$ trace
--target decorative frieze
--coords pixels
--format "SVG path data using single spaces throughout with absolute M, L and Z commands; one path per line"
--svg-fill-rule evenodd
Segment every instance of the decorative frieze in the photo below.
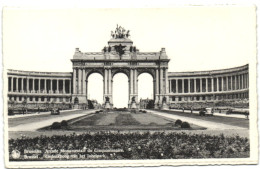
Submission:
M 112 66 L 128 66 L 130 64 L 126 62 L 116 62 L 112 64 L 114 65 Z
M 156 63 L 150 62 L 142 62 L 138 63 L 138 65 L 143 66 L 152 66 L 156 65 Z

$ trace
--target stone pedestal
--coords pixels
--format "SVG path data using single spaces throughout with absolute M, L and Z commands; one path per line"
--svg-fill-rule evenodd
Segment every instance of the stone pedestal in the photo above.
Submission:
M 164 110 L 169 109 L 168 103 L 167 105 L 165 101 L 163 104 L 162 102 L 161 109 Z
M 132 102 L 130 106 L 131 109 L 137 109 L 137 105 L 136 102 Z
M 107 101 L 104 105 L 104 108 L 107 109 L 112 109 L 114 107 L 108 102 Z
M 79 109 L 79 105 L 78 104 L 74 104 L 73 107 L 73 109 Z
M 112 109 L 113 108 L 113 104 L 111 103 L 112 97 L 112 95 L 109 95 L 108 94 L 104 95 L 104 96 L 103 100 L 104 98 L 103 106 L 102 107 L 106 109 Z
M 73 107 L 73 108 L 76 107 L 80 109 L 84 108 L 83 107 L 82 105 L 86 106 L 86 108 L 88 104 L 87 97 L 83 95 L 76 95 L 72 96 L 72 103 L 74 104 Z

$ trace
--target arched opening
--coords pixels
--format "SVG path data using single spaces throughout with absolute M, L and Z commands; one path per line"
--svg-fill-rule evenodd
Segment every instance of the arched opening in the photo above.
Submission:
M 154 90 L 153 77 L 148 73 L 143 73 L 138 76 L 138 93 L 139 101 L 139 106 L 141 109 L 148 108 L 154 108 Z
M 97 103 L 102 105 L 103 101 L 103 76 L 98 73 L 93 73 L 89 75 L 87 79 L 87 96 L 88 100 L 98 101 L 97 102 Z
M 113 78 L 113 106 L 117 108 L 121 108 L 128 107 L 129 92 L 128 81 L 128 77 L 123 73 L 117 73 Z

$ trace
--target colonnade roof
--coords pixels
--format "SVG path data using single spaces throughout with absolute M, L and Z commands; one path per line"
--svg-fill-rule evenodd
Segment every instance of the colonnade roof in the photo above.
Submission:
M 72 76 L 72 72 L 47 72 L 31 71 L 26 71 L 18 70 L 8 69 L 7 72 L 8 70 L 7 74 L 10 75 L 28 76 L 41 77 L 62 77 L 71 78 Z
M 236 67 L 225 69 L 212 70 L 204 71 L 196 71 L 180 72 L 168 72 L 168 77 L 187 77 L 192 76 L 190 77 L 195 76 L 207 76 L 218 75 L 222 75 L 236 73 L 243 71 L 248 71 L 249 65 L 247 64 L 242 66 Z

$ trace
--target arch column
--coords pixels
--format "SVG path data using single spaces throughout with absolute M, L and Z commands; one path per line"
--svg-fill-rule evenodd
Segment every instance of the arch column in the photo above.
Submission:
M 74 67 L 73 72 L 73 94 L 76 94 L 77 93 L 76 80 L 76 70 Z
M 73 73 L 73 89 L 72 102 L 74 102 L 76 97 L 78 100 L 78 104 L 74 105 L 74 108 L 81 109 L 89 108 L 86 106 L 88 105 L 87 101 L 86 90 L 84 90 L 86 85 L 85 83 L 86 75 L 85 68 L 81 68 L 83 67 L 79 68 L 74 68 Z M 64 84 L 65 86 L 65 83 Z
M 129 98 L 128 107 L 131 108 L 135 109 L 139 107 L 138 96 L 138 81 L 137 68 L 133 67 L 131 67 L 130 70 L 129 89 L 130 87 Z M 133 101 L 133 97 L 135 101 L 134 103 Z
M 167 67 L 165 67 L 160 69 L 160 92 L 159 96 L 160 94 L 159 107 L 162 109 L 164 109 L 169 107 L 169 86 L 168 79 L 168 75 L 167 71 L 168 73 Z M 164 98 L 166 98 L 166 102 L 164 102 Z
M 103 103 L 104 108 L 108 109 L 112 108 L 111 103 L 111 99 L 110 95 L 111 96 L 109 92 L 110 92 L 109 88 L 110 88 L 109 84 L 110 86 L 109 80 L 110 80 L 109 76 L 109 72 L 108 68 L 105 68 L 104 71 L 104 79 L 103 83 L 104 89 L 104 96 L 103 101 L 104 99 L 104 105 Z M 109 98 L 109 102 L 106 101 L 107 96 Z
M 88 101 L 88 79 L 86 79 L 86 98 Z
M 83 89 L 82 94 L 86 96 L 86 73 L 85 69 L 82 69 L 82 75 L 83 73 L 82 78 L 82 87 Z
M 155 86 L 156 90 L 155 95 L 155 108 L 160 108 L 158 107 L 159 101 L 159 70 L 160 69 L 156 68 L 156 73 L 155 77 L 156 75 Z
M 129 94 L 129 98 L 128 107 L 131 108 L 132 108 L 132 104 L 131 106 L 132 102 L 132 99 L 134 95 L 134 72 L 133 68 L 130 68 L 130 73 L 129 86 L 130 90 Z
M 82 94 L 82 69 L 78 69 L 78 94 Z
M 138 102 L 138 82 L 137 69 L 132 70 L 134 71 L 134 93 L 137 104 Z
M 109 68 L 108 71 L 108 93 L 110 97 L 110 102 L 112 108 L 113 104 L 112 106 L 113 103 L 112 90 L 112 75 L 111 68 Z
M 107 94 L 107 87 L 108 89 L 107 84 L 107 69 L 104 69 L 104 75 L 103 84 L 104 92 L 103 90 L 104 94 L 104 101 L 105 103 L 105 98 Z

